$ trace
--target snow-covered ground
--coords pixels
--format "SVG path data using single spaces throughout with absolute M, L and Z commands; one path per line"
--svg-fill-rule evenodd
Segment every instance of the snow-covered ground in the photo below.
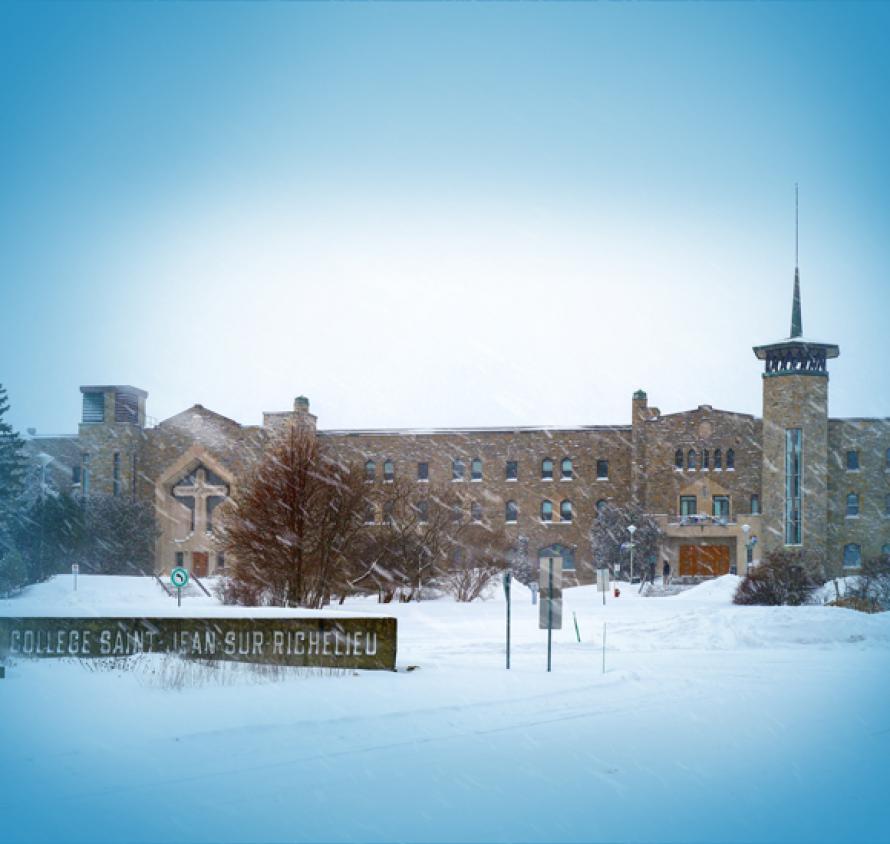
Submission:
M 399 672 L 333 672 L 291 671 L 271 677 L 238 665 L 188 674 L 199 682 L 179 686 L 179 675 L 163 657 L 136 657 L 125 671 L 58 661 L 16 662 L 0 683 L 1 841 L 632 841 L 833 842 L 890 840 L 890 614 L 867 615 L 832 607 L 756 608 L 730 605 L 737 579 L 729 576 L 669 598 L 641 598 L 626 586 L 605 604 L 592 586 L 565 592 L 564 629 L 554 634 L 553 673 L 546 674 L 546 640 L 527 590 L 513 583 L 513 669 L 504 670 L 504 600 L 500 587 L 485 601 L 461 606 L 448 599 L 405 605 L 380 605 L 371 600 L 348 601 L 338 612 L 396 615 L 399 620 Z M 81 577 L 75 594 L 69 577 L 60 577 L 0 604 L 0 615 L 207 615 L 237 612 L 203 596 L 184 598 L 181 611 L 151 579 Z M 607 624 L 606 673 L 602 673 L 602 622 Z M 572 613 L 577 616 L 582 642 L 576 642 Z

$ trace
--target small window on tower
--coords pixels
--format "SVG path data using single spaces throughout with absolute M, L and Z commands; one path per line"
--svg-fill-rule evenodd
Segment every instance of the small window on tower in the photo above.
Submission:
M 849 493 L 846 502 L 846 517 L 850 518 L 859 516 L 859 495 L 855 493 Z
M 83 412 L 82 419 L 83 423 L 100 423 L 104 422 L 104 394 L 100 392 L 88 392 L 83 394 Z
M 855 450 L 848 450 L 846 453 L 846 467 L 847 471 L 858 471 L 860 467 L 859 464 L 859 453 Z

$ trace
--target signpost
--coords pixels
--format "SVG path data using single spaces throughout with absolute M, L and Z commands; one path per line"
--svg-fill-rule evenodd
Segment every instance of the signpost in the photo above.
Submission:
M 73 578 L 73 591 L 77 591 L 77 576 L 79 572 L 79 564 L 73 563 L 71 567 Z
M 171 582 L 177 591 L 177 605 L 181 608 L 181 590 L 189 583 L 189 573 L 186 568 L 177 566 L 172 569 L 170 577 Z
M 503 585 L 506 601 L 506 669 L 510 670 L 511 621 L 511 573 L 508 569 L 503 576 Z
M 562 629 L 562 557 L 553 557 L 541 558 L 539 575 L 541 596 L 539 615 L 539 629 L 546 628 L 548 632 L 547 643 L 547 672 L 552 671 L 552 632 L 553 628 Z
M 608 568 L 599 568 L 597 571 L 597 591 L 603 592 L 602 593 L 604 607 L 606 603 L 606 593 L 609 589 L 609 572 Z

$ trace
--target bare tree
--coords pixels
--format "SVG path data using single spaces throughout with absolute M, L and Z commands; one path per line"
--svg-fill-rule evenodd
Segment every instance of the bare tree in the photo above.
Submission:
M 733 599 L 734 603 L 740 605 L 785 605 L 798 606 L 810 601 L 815 590 L 823 581 L 820 577 L 821 563 L 818 556 L 804 552 L 777 550 L 767 554 L 763 560 L 745 576 L 739 585 Z
M 503 532 L 492 528 L 450 486 L 425 486 L 422 491 L 405 479 L 398 478 L 375 490 L 371 503 L 374 523 L 367 526 L 362 557 L 362 571 L 355 573 L 354 586 L 376 589 L 384 603 L 398 596 L 399 600 L 408 601 L 420 598 L 425 587 L 438 586 L 454 593 L 459 600 L 471 600 L 479 595 L 491 576 L 505 564 L 507 547 Z M 480 588 L 461 585 L 469 578 L 486 579 Z
M 237 489 L 221 520 L 220 546 L 235 559 L 225 591 L 226 598 L 238 603 L 259 602 L 275 605 L 320 608 L 328 602 L 332 594 L 347 592 L 361 536 L 366 490 L 360 467 L 335 461 L 320 444 L 313 430 L 292 422 L 276 435 L 244 485 Z
M 637 528 L 633 536 L 635 566 L 638 572 L 642 572 L 644 566 L 657 558 L 662 532 L 657 522 L 638 507 L 632 506 L 620 506 L 608 501 L 599 509 L 590 531 L 590 537 L 593 559 L 595 568 L 608 568 L 613 570 L 619 566 L 627 567 L 629 559 L 627 544 L 632 540 L 627 528 L 632 524 Z

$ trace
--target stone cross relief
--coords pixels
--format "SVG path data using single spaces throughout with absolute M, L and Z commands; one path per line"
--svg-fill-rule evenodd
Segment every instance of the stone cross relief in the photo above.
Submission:
M 194 522 L 192 526 L 192 531 L 199 535 L 210 531 L 210 522 L 208 506 L 208 500 L 215 498 L 226 498 L 229 490 L 227 485 L 208 483 L 208 472 L 202 465 L 190 473 L 172 488 L 172 494 L 192 511 Z M 193 483 L 182 483 L 193 478 Z

